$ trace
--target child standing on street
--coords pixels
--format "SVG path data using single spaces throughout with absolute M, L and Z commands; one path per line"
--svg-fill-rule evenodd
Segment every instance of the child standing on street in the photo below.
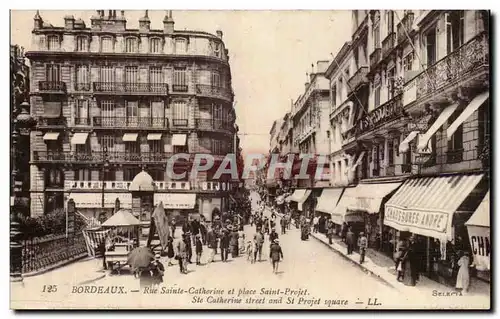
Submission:
M 201 237 L 198 233 L 198 235 L 196 235 L 195 245 L 196 255 L 196 263 L 197 265 L 201 265 L 201 257 L 203 249 L 202 243 L 201 241 Z

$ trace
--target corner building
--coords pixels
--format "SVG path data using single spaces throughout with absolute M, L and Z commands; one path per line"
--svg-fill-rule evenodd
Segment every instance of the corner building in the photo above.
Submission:
M 155 205 L 162 201 L 166 210 L 172 212 L 173 216 L 202 215 L 210 222 L 214 211 L 222 211 L 228 208 L 232 181 L 215 181 L 212 177 L 215 172 L 203 172 L 194 177 L 189 174 L 191 162 L 186 162 L 182 171 L 188 171 L 183 180 L 170 180 L 166 173 L 167 160 L 176 153 L 205 153 L 213 154 L 219 162 L 228 153 L 234 153 L 237 141 L 228 51 L 223 43 L 221 30 L 214 35 L 200 31 L 175 30 L 171 11 L 167 11 L 163 23 L 163 30 L 152 30 L 147 9 L 139 22 L 139 29 L 128 29 L 124 12 L 98 10 L 92 18 L 90 27 L 82 20 L 66 15 L 63 27 L 56 27 L 47 22 L 37 13 L 32 34 L 33 51 L 26 53 L 31 62 L 31 114 L 38 119 L 38 126 L 31 134 L 31 215 L 40 215 L 63 207 L 70 198 L 74 200 L 78 211 L 88 216 L 97 217 L 103 210 L 109 216 L 117 204 L 123 208 L 132 208 L 134 214 L 147 221 Z

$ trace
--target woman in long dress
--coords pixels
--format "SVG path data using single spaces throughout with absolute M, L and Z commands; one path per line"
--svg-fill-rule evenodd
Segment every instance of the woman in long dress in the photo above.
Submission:
M 469 253 L 465 251 L 457 263 L 459 268 L 456 283 L 456 288 L 460 290 L 465 293 L 467 293 L 469 288 L 470 280 L 469 268 L 470 262 Z

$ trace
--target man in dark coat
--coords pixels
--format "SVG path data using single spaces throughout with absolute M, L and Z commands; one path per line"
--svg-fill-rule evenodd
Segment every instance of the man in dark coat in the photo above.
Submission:
M 280 219 L 281 233 L 281 234 L 285 234 L 286 232 L 287 225 L 286 220 L 287 222 L 286 216 L 284 216 Z
M 330 245 L 333 244 L 333 239 L 334 227 L 335 227 L 332 220 L 330 218 L 327 222 L 327 236 L 329 240 L 329 243 Z
M 238 241 L 239 237 L 239 233 L 237 228 L 235 227 L 233 227 L 231 232 L 230 235 L 230 247 L 232 258 L 238 257 L 239 249 Z
M 353 253 L 355 242 L 355 235 L 352 231 L 351 227 L 349 227 L 346 236 L 347 250 L 347 254 L 349 255 Z
M 344 222 L 341 227 L 341 234 L 342 242 L 346 243 L 346 236 L 349 228 L 346 222 Z
M 419 262 L 420 262 L 416 251 L 416 247 L 415 238 L 412 236 L 409 241 L 409 245 L 404 254 L 402 258 L 403 268 L 404 272 L 403 281 L 404 284 L 410 286 L 415 286 L 418 279 L 419 270 L 418 269 Z
M 270 259 L 273 266 L 273 273 L 277 274 L 278 270 L 278 266 L 280 261 L 283 257 L 283 253 L 278 239 L 275 239 L 271 245 L 270 248 Z
M 209 263 L 214 261 L 214 258 L 216 254 L 217 244 L 218 238 L 217 240 L 217 235 L 212 227 L 211 227 L 207 233 L 207 243 L 208 247 L 210 250 L 210 256 L 208 261 Z
M 262 249 L 264 242 L 264 236 L 261 229 L 259 229 L 254 236 L 255 251 L 254 252 L 254 260 L 257 260 L 257 254 L 259 258 L 259 261 L 261 261 L 262 253 Z
M 220 246 L 221 250 L 221 258 L 223 262 L 226 262 L 228 258 L 228 252 L 230 239 L 229 232 L 225 227 L 221 232 Z
M 278 235 L 274 228 L 272 228 L 271 233 L 269 235 L 269 239 L 270 243 L 273 243 L 275 239 L 278 239 Z

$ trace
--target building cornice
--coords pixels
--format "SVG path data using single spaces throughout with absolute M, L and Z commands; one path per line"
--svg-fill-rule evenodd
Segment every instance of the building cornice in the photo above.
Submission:
M 344 43 L 344 44 L 333 60 L 328 68 L 325 73 L 325 77 L 329 79 L 333 73 L 334 72 L 339 68 L 337 67 L 343 63 L 345 58 L 350 51 L 352 47 L 352 45 L 351 41 L 349 41 Z

